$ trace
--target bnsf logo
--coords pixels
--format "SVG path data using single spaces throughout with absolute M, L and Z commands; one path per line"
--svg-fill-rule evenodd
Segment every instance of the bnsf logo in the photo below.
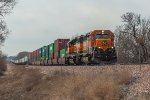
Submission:
M 102 46 L 107 46 L 107 42 L 105 41 L 103 41 L 102 44 Z

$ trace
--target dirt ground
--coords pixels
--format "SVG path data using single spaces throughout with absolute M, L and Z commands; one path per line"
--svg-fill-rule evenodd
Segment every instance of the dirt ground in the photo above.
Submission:
M 148 64 L 145 64 L 141 65 L 117 65 L 95 66 L 28 66 L 24 66 L 8 65 L 8 69 L 4 76 L 0 76 L 0 100 L 149 100 L 150 96 L 150 65 Z

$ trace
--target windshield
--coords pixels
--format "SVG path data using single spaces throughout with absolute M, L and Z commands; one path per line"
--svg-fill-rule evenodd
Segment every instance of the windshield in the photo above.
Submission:
M 103 35 L 101 34 L 97 34 L 96 38 L 97 36 L 97 39 L 103 38 Z
M 109 38 L 109 35 L 107 34 L 98 34 L 96 35 L 97 39 L 101 39 L 101 38 L 105 39 Z
M 103 34 L 103 38 L 105 38 L 105 39 L 110 37 L 107 35 L 109 34 Z

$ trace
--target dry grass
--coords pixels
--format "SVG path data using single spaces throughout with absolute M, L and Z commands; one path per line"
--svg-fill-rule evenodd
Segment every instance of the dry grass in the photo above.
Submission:
M 6 60 L 2 57 L 0 57 L 0 76 L 4 74 L 2 73 L 7 70 L 7 64 Z
M 41 74 L 40 74 L 39 70 L 35 70 L 31 69 L 30 70 L 26 70 L 25 74 L 26 72 L 26 74 L 23 75 L 23 81 L 24 89 L 25 87 L 26 91 L 31 91 L 35 86 L 36 88 L 36 85 L 40 84 L 41 80 L 43 75 Z
M 129 82 L 130 77 L 131 79 L 131 75 L 128 70 L 121 70 L 117 72 L 115 72 L 113 76 L 115 76 L 115 81 L 118 81 L 118 84 L 128 84 Z
M 150 96 L 150 92 L 146 93 L 144 93 L 137 95 L 130 100 L 149 100 Z
M 101 73 L 97 73 L 85 74 L 76 74 L 72 73 L 62 70 L 58 70 L 54 71 L 51 75 L 45 75 L 40 73 L 39 70 L 33 69 L 26 69 L 25 67 L 21 66 L 13 66 L 12 69 L 12 73 L 11 74 L 0 79 L 0 100 L 117 100 L 124 99 L 125 94 L 123 90 L 125 86 L 127 86 L 131 78 L 131 77 L 130 73 L 126 70 L 120 71 L 116 71 L 112 70 L 102 71 Z
M 27 100 L 24 98 L 26 98 L 29 92 L 30 91 L 38 84 L 41 79 L 40 79 L 42 76 L 43 75 L 39 73 L 38 70 L 34 70 L 32 69 L 28 70 L 24 67 L 26 66 L 10 66 L 12 67 L 11 69 L 11 73 L 9 73 L 9 74 L 2 77 L 0 77 L 0 100 Z
M 111 71 L 113 72 L 108 71 L 108 72 L 101 73 L 88 75 L 85 74 L 81 75 L 77 75 L 69 74 L 69 76 L 66 76 L 62 78 L 60 78 L 61 85 L 56 87 L 54 95 L 51 97 L 54 99 L 58 99 L 59 96 L 59 99 L 70 100 L 118 100 L 122 98 L 123 96 L 123 94 L 121 92 L 124 85 L 129 81 L 131 77 L 129 73 L 125 71 L 126 72 L 118 72 L 118 73 Z M 60 74 L 56 75 L 58 76 L 62 74 Z M 62 72 L 63 74 L 65 73 L 63 72 Z M 58 71 L 56 72 L 58 73 Z M 59 73 L 61 73 L 60 71 Z M 59 76 L 61 77 L 63 76 Z

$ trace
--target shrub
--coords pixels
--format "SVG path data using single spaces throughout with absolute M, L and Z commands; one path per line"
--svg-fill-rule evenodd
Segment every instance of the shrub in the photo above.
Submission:
M 131 76 L 128 71 L 115 72 L 113 71 L 106 71 L 102 73 L 98 73 L 94 75 L 93 74 L 83 75 L 85 74 L 79 75 L 67 74 L 67 76 L 64 76 L 63 74 L 63 80 L 59 82 L 61 82 L 61 87 L 58 87 L 56 86 L 57 89 L 55 90 L 60 90 L 54 93 L 56 93 L 54 97 L 60 97 L 61 99 L 68 100 L 118 100 L 124 96 L 122 92 L 123 86 L 126 85 L 129 80 L 130 80 Z M 58 76 L 62 77 L 61 75 L 57 70 L 56 73 L 54 73 L 55 76 L 57 72 L 57 74 Z M 66 72 L 61 72 L 64 73 Z
M 3 72 L 7 70 L 7 67 L 6 56 L 1 53 L 0 54 L 0 75 L 3 75 Z
M 38 69 L 25 69 L 24 72 L 23 79 L 23 83 L 25 84 L 23 84 L 26 91 L 30 91 L 37 85 L 41 82 L 42 76 L 42 75 Z

